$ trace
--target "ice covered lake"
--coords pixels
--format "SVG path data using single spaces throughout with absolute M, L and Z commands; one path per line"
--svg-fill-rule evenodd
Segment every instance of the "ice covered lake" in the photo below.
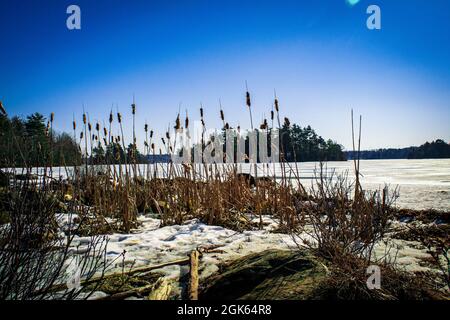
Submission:
M 397 203 L 398 207 L 416 209 L 433 209 L 450 211 L 450 159 L 426 159 L 422 160 L 360 160 L 361 183 L 366 190 L 382 189 L 386 184 L 393 189 L 397 186 L 400 193 Z M 319 162 L 303 162 L 298 164 L 292 163 L 286 165 L 286 170 L 291 170 L 291 177 L 293 178 L 298 170 L 301 183 L 306 187 L 310 187 L 319 169 Z M 345 161 L 341 162 L 329 162 L 325 163 L 327 173 L 348 174 L 349 179 L 354 179 L 353 161 Z M 264 175 L 281 177 L 281 164 L 258 164 L 258 176 Z M 254 174 L 254 166 L 250 164 L 238 164 L 238 171 Z M 138 165 L 139 173 L 144 175 L 155 170 L 155 165 Z M 71 169 L 53 168 L 53 177 L 60 175 L 66 176 Z M 158 176 L 165 176 L 167 172 L 167 164 L 157 164 Z M 200 172 L 204 165 L 198 165 L 197 172 Z M 42 169 L 34 171 L 42 173 Z

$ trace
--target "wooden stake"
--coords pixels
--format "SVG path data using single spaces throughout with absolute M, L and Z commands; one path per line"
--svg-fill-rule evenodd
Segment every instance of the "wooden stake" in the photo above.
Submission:
M 190 257 L 190 276 L 189 295 L 189 299 L 192 300 L 198 300 L 198 287 L 199 283 L 198 274 L 199 254 L 199 250 L 195 250 L 191 252 Z

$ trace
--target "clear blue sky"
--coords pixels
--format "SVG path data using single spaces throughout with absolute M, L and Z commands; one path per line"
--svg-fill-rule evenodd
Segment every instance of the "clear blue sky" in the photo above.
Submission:
M 204 106 L 208 127 L 220 127 L 218 99 L 221 99 L 227 119 L 232 126 L 250 127 L 245 102 L 245 83 L 246 79 L 252 94 L 255 121 L 260 122 L 263 116 L 270 117 L 274 87 L 279 97 L 282 115 L 301 125 L 309 124 L 325 137 L 337 140 L 347 148 L 351 147 L 350 108 L 363 115 L 363 148 L 409 146 L 440 138 L 450 141 L 450 1 L 446 0 L 362 0 L 354 6 L 347 5 L 346 0 L 273 1 L 217 0 L 199 1 L 39 0 L 1 0 L 0 5 L 0 97 L 10 114 L 25 116 L 37 110 L 46 115 L 56 112 L 56 129 L 70 131 L 73 113 L 80 122 L 83 102 L 92 119 L 106 120 L 112 104 L 117 105 L 124 116 L 130 113 L 130 104 L 135 93 L 137 105 L 139 138 L 145 121 L 160 133 L 175 119 L 180 103 L 182 110 L 188 109 L 191 120 L 198 119 L 200 101 Z M 66 7 L 74 3 L 81 7 L 83 29 L 70 32 L 66 27 Z M 366 9 L 372 3 L 381 7 L 382 30 L 372 32 L 366 28 Z

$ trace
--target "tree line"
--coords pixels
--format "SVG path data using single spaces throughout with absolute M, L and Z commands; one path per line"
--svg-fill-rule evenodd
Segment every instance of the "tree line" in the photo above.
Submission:
M 413 147 L 401 148 L 395 149 L 395 148 L 361 151 L 359 155 L 359 159 L 429 159 L 450 158 L 450 145 L 440 138 L 436 140 L 431 142 L 427 142 L 422 145 L 418 147 Z M 350 151 L 345 153 L 349 159 L 353 159 L 357 157 L 357 152 Z
M 10 118 L 5 114 L 0 114 L 0 166 L 4 167 L 57 166 L 70 166 L 83 164 L 86 160 L 85 153 L 91 154 L 87 160 L 89 164 L 102 164 L 107 163 L 114 164 L 127 162 L 147 163 L 149 160 L 147 156 L 139 152 L 138 148 L 133 143 L 126 146 L 116 137 L 107 143 L 94 134 L 83 138 L 90 141 L 88 150 L 82 150 L 76 138 L 83 140 L 81 136 L 77 137 L 64 132 L 59 133 L 53 130 L 53 114 L 48 118 L 39 113 L 34 113 L 23 119 L 16 116 Z M 302 127 L 296 124 L 291 125 L 287 119 L 280 131 L 280 150 L 284 161 L 292 162 L 297 161 L 336 161 L 347 160 L 342 146 L 331 140 L 326 140 L 316 133 L 310 126 Z M 248 140 L 245 147 L 248 153 Z M 267 138 L 270 144 L 270 133 Z

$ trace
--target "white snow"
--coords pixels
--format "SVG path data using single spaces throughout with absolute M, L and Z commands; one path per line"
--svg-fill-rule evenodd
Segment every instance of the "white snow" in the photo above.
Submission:
M 200 281 L 206 277 L 218 271 L 218 264 L 268 249 L 296 250 L 297 246 L 290 235 L 271 232 L 278 223 L 271 218 L 266 216 L 262 219 L 266 223 L 265 230 L 247 231 L 241 233 L 218 226 L 207 225 L 196 219 L 190 220 L 181 225 L 176 225 L 160 227 L 161 220 L 147 216 L 139 216 L 141 227 L 129 234 L 114 234 L 109 236 L 109 242 L 107 248 L 107 257 L 112 260 L 116 258 L 126 251 L 124 259 L 120 258 L 116 260 L 115 269 L 110 271 L 118 271 L 126 268 L 144 266 L 150 266 L 169 262 L 187 257 L 192 250 L 204 247 L 217 247 L 215 251 L 203 254 L 200 266 Z M 420 259 L 429 255 L 417 242 L 390 240 L 388 244 L 380 243 L 376 245 L 374 255 L 378 258 L 385 256 L 387 252 L 391 259 L 396 257 L 395 261 L 399 267 L 409 271 L 418 271 L 427 269 L 419 265 Z M 162 268 L 154 271 L 161 273 L 166 277 L 173 280 L 177 283 L 180 277 L 188 272 L 188 266 L 181 266 L 176 265 Z M 76 238 L 74 244 L 84 245 L 88 238 Z M 179 294 L 182 287 L 178 287 L 175 294 Z M 305 239 L 306 235 L 300 235 Z M 259 221 L 259 217 L 254 219 Z M 313 240 L 308 236 L 308 240 Z

